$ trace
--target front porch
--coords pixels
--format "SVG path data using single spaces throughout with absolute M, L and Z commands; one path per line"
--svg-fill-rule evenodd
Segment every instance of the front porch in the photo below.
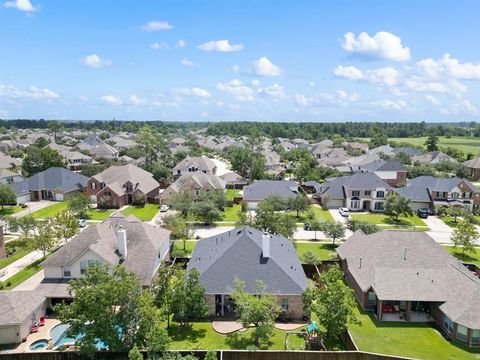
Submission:
M 430 307 L 428 303 L 420 301 L 399 301 L 377 300 L 376 313 L 377 320 L 388 321 L 397 321 L 420 322 L 430 322 L 435 320 L 431 316 Z

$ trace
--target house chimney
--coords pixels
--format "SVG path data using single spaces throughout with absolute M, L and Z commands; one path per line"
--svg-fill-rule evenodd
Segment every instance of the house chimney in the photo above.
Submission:
M 127 255 L 127 239 L 126 232 L 122 225 L 118 225 L 117 236 L 117 249 L 124 259 L 126 259 Z
M 271 236 L 267 233 L 265 232 L 262 237 L 262 254 L 263 258 L 269 258 L 270 256 L 270 246 Z

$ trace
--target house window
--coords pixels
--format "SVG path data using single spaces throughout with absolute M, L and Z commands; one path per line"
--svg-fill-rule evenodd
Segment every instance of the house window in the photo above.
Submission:
M 468 199 L 472 197 L 472 193 L 470 192 L 464 192 L 463 194 L 463 198 Z
M 92 182 L 91 185 L 91 189 L 96 189 L 96 183 Z
M 282 298 L 281 303 L 281 307 L 282 311 L 283 311 L 287 312 L 289 307 L 289 299 L 287 298 Z
M 63 268 L 63 273 L 64 277 L 70 277 L 71 275 L 70 268 L 67 266 Z
M 480 343 L 480 330 L 476 329 L 473 329 L 471 332 L 471 339 L 472 343 Z
M 356 197 L 360 196 L 360 191 L 352 191 L 352 196 L 358 196 Z
M 181 174 L 181 170 L 177 170 L 177 174 Z
M 377 198 L 384 198 L 385 194 L 385 192 L 383 191 L 377 191 L 376 194 Z
M 452 333 L 453 331 L 453 323 L 450 318 L 449 318 L 446 316 L 444 316 L 444 326 L 449 333 Z
M 84 275 L 88 267 L 93 265 L 98 262 L 95 260 L 84 260 L 80 261 L 80 273 Z
M 452 192 L 451 194 L 451 198 L 455 199 L 459 198 L 459 193 L 457 192 Z
M 365 196 L 370 196 L 371 195 L 371 191 L 369 190 L 367 191 L 365 191 Z
M 448 195 L 448 192 L 443 192 L 443 195 L 442 195 L 445 199 Z
M 368 305 L 371 306 L 375 305 L 377 300 L 375 293 L 372 291 L 371 290 L 368 294 Z
M 384 209 L 384 203 L 382 202 L 376 202 L 374 205 L 374 209 L 377 211 L 383 211 Z
M 360 208 L 360 201 L 358 200 L 351 200 L 351 206 L 349 206 L 353 209 L 357 209 Z
M 462 325 L 457 324 L 457 337 L 458 339 L 463 341 L 467 341 L 467 338 L 468 328 Z

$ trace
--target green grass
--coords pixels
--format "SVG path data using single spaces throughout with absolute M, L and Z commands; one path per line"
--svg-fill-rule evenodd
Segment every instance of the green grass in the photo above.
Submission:
M 14 262 L 18 260 L 24 256 L 31 252 L 31 250 L 26 249 L 24 250 L 19 251 L 13 255 L 6 258 L 0 260 L 0 269 L 2 269 Z
M 457 225 L 462 218 L 461 217 L 457 217 L 457 219 L 455 222 L 455 218 L 450 216 L 439 216 L 440 221 L 441 220 L 447 225 L 452 228 L 456 228 L 457 226 Z M 475 215 L 473 219 L 474 223 L 479 224 L 480 224 L 480 216 L 476 215 Z
M 144 221 L 149 221 L 153 219 L 153 218 L 159 210 L 159 206 L 155 204 L 147 204 L 143 207 L 140 207 L 130 206 L 121 212 L 126 216 L 132 215 L 136 216 L 139 220 Z
M 91 220 L 104 220 L 108 218 L 114 211 L 114 210 L 93 209 L 91 209 L 86 212 L 86 214 L 88 219 Z
M 59 202 L 42 209 L 38 210 L 30 214 L 36 219 L 43 219 L 55 217 L 57 214 L 68 209 L 68 202 Z
M 360 350 L 370 352 L 429 360 L 446 359 L 479 359 L 480 349 L 473 350 L 446 340 L 434 329 L 426 323 L 400 322 L 379 322 L 370 314 L 360 311 L 358 317 L 361 323 L 350 325 L 349 330 L 355 342 Z
M 40 267 L 40 263 L 45 260 L 43 258 L 34 262 L 26 267 L 25 268 L 3 282 L 5 286 L 2 290 L 9 290 L 14 288 L 34 275 L 44 268 Z
M 197 240 L 187 240 L 185 246 L 185 254 L 186 256 L 190 256 L 196 246 Z M 183 241 L 181 240 L 175 240 L 173 243 L 173 251 L 178 251 L 183 252 Z
M 233 201 L 235 197 L 241 197 L 240 192 L 242 191 L 238 189 L 227 189 L 226 192 L 226 197 L 228 201 Z
M 328 260 L 332 258 L 336 254 L 335 250 L 337 246 L 330 243 L 318 242 L 306 243 L 302 242 L 302 243 L 297 242 L 295 245 L 295 248 L 298 255 L 301 259 L 304 253 L 308 251 L 313 252 L 319 260 Z
M 428 227 L 419 217 L 415 215 L 410 217 L 399 217 L 399 221 L 397 222 L 393 220 L 388 216 L 383 214 L 378 214 L 368 213 L 366 214 L 351 214 L 352 218 L 358 220 L 367 222 L 371 224 L 380 225 L 390 225 L 398 227 L 406 226 L 407 227 L 413 226 L 417 226 Z
M 4 208 L 2 209 L 0 209 L 0 216 L 9 216 L 17 213 L 24 210 L 27 210 L 27 208 L 23 208 L 19 206 L 4 206 Z
M 221 221 L 232 222 L 237 222 L 239 219 L 239 214 L 241 211 L 241 206 L 240 204 L 236 204 L 231 207 L 229 207 L 225 208 L 223 212 L 221 213 L 222 217 Z
M 463 262 L 466 263 L 471 263 L 476 265 L 480 268 L 480 248 L 476 248 L 474 252 L 468 252 L 464 254 L 462 254 L 462 249 L 460 248 L 455 248 L 452 246 L 444 246 L 444 248 L 458 259 Z
M 309 205 L 309 209 L 310 209 L 315 213 L 317 221 L 322 222 L 327 222 L 334 223 L 334 220 L 332 216 L 328 210 L 325 210 L 318 206 Z M 298 219 L 297 217 L 297 223 L 303 223 L 308 222 L 307 218 L 306 217 L 306 212 L 301 212 L 300 211 Z M 289 214 L 296 217 L 296 211 L 290 211 Z

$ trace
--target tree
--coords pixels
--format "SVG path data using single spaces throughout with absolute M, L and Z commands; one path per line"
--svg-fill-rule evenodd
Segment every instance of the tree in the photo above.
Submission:
M 321 261 L 315 253 L 311 251 L 305 251 L 301 256 L 303 263 L 313 265 L 317 265 L 321 263 Z
M 57 245 L 57 240 L 54 235 L 52 220 L 40 220 L 37 221 L 35 230 L 31 233 L 31 239 L 30 243 L 34 249 L 42 251 L 43 257 L 45 259 L 47 253 L 54 249 Z
M 208 307 L 205 298 L 205 288 L 200 284 L 199 279 L 200 274 L 197 269 L 192 269 L 184 275 L 177 276 L 173 285 L 173 292 L 172 311 L 178 320 L 182 325 L 186 323 L 191 319 L 201 319 L 207 316 L 208 312 Z
M 59 121 L 53 120 L 49 121 L 48 122 L 48 128 L 51 134 L 52 133 L 54 136 L 54 141 L 56 144 L 57 140 L 57 135 L 63 128 Z
M 128 353 L 128 359 L 131 360 L 143 360 L 143 356 L 139 349 L 135 344 L 134 346 Z
M 67 202 L 69 210 L 73 213 L 78 217 L 80 218 L 84 218 L 86 217 L 86 213 L 90 208 L 91 204 L 91 200 L 89 196 L 87 194 L 79 193 L 69 198 Z
M 180 270 L 180 268 L 175 265 L 169 266 L 165 263 L 162 263 L 159 268 L 158 275 L 155 280 L 152 287 L 152 292 L 155 306 L 161 310 L 164 316 L 167 320 L 167 328 L 171 327 L 170 326 L 170 317 L 172 313 L 173 304 L 174 298 L 174 288 L 173 290 L 174 279 L 180 276 L 183 276 L 183 274 Z
M 385 145 L 388 143 L 388 138 L 383 129 L 379 126 L 375 126 L 371 131 L 370 148 L 375 148 L 380 146 Z
M 46 147 L 39 149 L 35 147 L 28 147 L 26 150 L 26 155 L 23 160 L 22 165 L 22 170 L 26 175 L 31 176 L 48 169 L 52 167 L 65 167 L 65 161 L 63 157 L 57 151 L 50 148 Z
M 274 322 L 280 312 L 274 296 L 266 292 L 266 287 L 262 281 L 257 281 L 255 294 L 250 294 L 245 291 L 245 283 L 240 280 L 236 280 L 234 284 L 234 289 L 232 293 L 232 297 L 237 307 L 237 311 L 239 314 L 242 325 L 247 328 L 253 324 L 254 328 L 252 335 L 255 345 L 259 346 L 261 341 L 267 342 L 273 334 Z
M 461 220 L 457 225 L 457 226 L 452 233 L 451 239 L 454 244 L 454 247 L 462 247 L 462 256 L 467 252 L 475 252 L 475 242 L 480 236 L 479 232 L 477 231 L 474 223 L 466 220 Z
M 136 141 L 142 149 L 145 157 L 145 164 L 146 168 L 149 168 L 151 163 L 156 160 L 157 156 L 157 152 L 164 146 L 163 141 L 155 129 L 149 126 L 144 126 L 139 130 L 135 139 Z
M 320 323 L 326 328 L 326 339 L 338 339 L 347 328 L 349 323 L 357 321 L 354 311 L 356 305 L 353 290 L 348 287 L 343 281 L 343 274 L 338 266 L 333 266 L 328 271 L 321 274 L 320 279 L 321 285 L 308 288 L 302 295 L 306 312 L 313 312 L 318 318 Z
M 438 151 L 438 137 L 434 134 L 430 134 L 424 144 L 426 147 L 427 152 Z
M 304 211 L 308 208 L 309 202 L 309 200 L 307 196 L 302 195 L 298 195 L 298 196 L 291 198 L 287 201 L 287 207 L 291 210 L 296 211 L 296 215 L 297 219 L 299 217 L 299 213 L 300 211 Z
M 60 321 L 71 325 L 67 331 L 69 336 L 74 336 L 78 334 L 84 335 L 76 338 L 76 344 L 79 348 L 80 352 L 86 356 L 94 356 L 96 343 L 101 340 L 111 352 L 124 352 L 136 345 L 145 343 L 147 335 L 150 331 L 151 327 L 145 328 L 149 324 L 153 326 L 158 323 L 150 318 L 142 318 L 142 314 L 154 312 L 155 309 L 146 310 L 142 305 L 143 296 L 148 296 L 148 291 L 144 294 L 139 280 L 131 273 L 126 271 L 124 267 L 119 265 L 111 267 L 96 264 L 88 267 L 84 277 L 70 280 L 69 293 L 75 296 L 75 302 L 57 304 L 54 308 Z
M 29 241 L 33 232 L 34 232 L 37 225 L 35 219 L 31 215 L 27 215 L 20 218 L 9 217 L 7 221 L 9 230 L 13 232 L 17 232 L 20 233 L 19 240 L 26 244 L 26 245 L 31 247 L 31 244 L 29 244 Z
M 345 236 L 345 228 L 342 223 L 336 222 L 338 223 L 330 223 L 326 225 L 324 230 L 325 234 L 327 237 L 332 239 L 332 242 L 334 246 L 336 240 Z
M 172 173 L 170 168 L 164 165 L 157 161 L 156 162 L 152 162 L 147 170 L 148 171 L 152 174 L 155 180 L 162 184 L 167 184 L 171 182 L 172 178 Z
M 210 224 L 218 220 L 221 220 L 221 214 L 219 210 L 214 202 L 210 200 L 206 200 L 204 201 L 198 201 L 194 203 L 193 209 L 193 213 L 197 219 L 201 221 L 205 224 Z
M 183 242 L 183 250 L 186 251 L 186 242 L 192 235 L 192 227 L 190 221 L 178 214 L 174 215 L 171 215 L 163 217 L 164 227 L 171 231 L 171 237 L 174 239 L 181 239 Z
M 456 223 L 457 223 L 457 217 L 462 217 L 466 215 L 467 213 L 467 211 L 463 208 L 456 206 L 451 206 L 446 209 L 446 214 L 449 216 L 454 218 L 453 222 Z
M 379 231 L 378 227 L 374 224 L 371 224 L 365 221 L 358 220 L 353 218 L 348 218 L 346 224 L 347 229 L 352 230 L 350 231 L 354 232 L 358 230 L 362 231 L 366 235 L 374 233 Z
M 170 206 L 175 210 L 179 211 L 184 218 L 185 218 L 192 214 L 194 205 L 194 203 L 192 195 L 188 192 L 181 192 L 170 197 L 169 201 L 168 201 Z
M 12 189 L 11 187 L 5 184 L 0 184 L 0 203 L 2 211 L 4 210 L 4 205 L 8 205 L 15 204 L 16 202 L 16 194 Z
M 63 211 L 54 216 L 54 220 L 52 225 L 52 229 L 54 234 L 57 239 L 62 240 L 62 239 L 66 242 L 77 233 L 79 227 L 78 222 L 76 218 L 72 212 L 67 210 L 68 211 Z
M 400 216 L 413 216 L 414 212 L 411 206 L 411 200 L 403 196 L 389 196 L 385 203 L 385 210 L 386 214 L 390 215 L 397 223 Z
M 258 205 L 261 211 L 282 211 L 286 210 L 287 206 L 286 202 L 283 198 L 278 195 L 274 194 L 271 194 L 261 201 Z

